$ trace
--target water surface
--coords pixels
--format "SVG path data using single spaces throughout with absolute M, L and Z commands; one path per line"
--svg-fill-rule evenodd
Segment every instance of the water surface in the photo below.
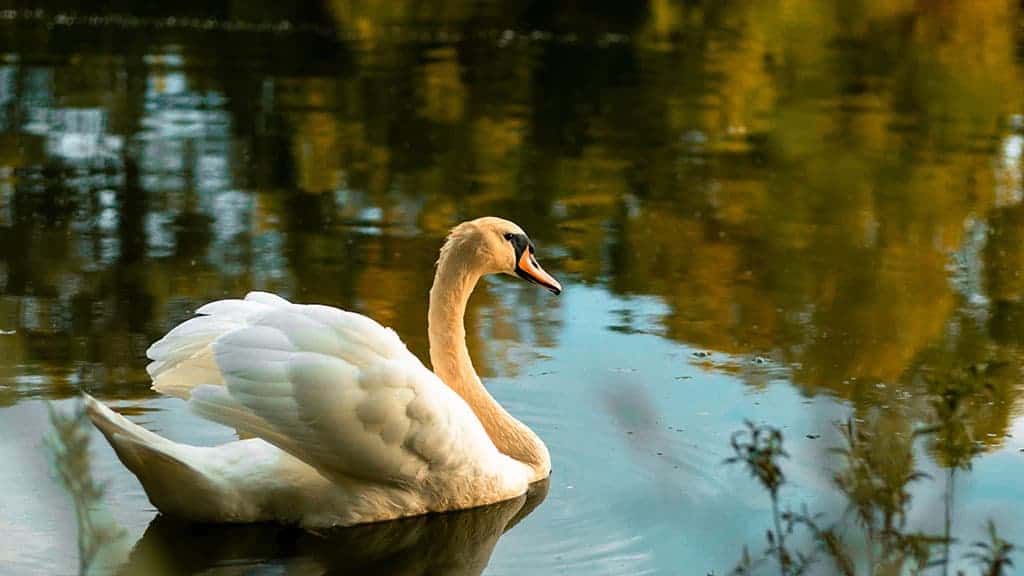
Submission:
M 917 465 L 933 477 L 915 485 L 911 525 L 940 532 L 949 510 L 954 534 L 969 542 L 992 517 L 1004 535 L 1023 544 L 1024 423 L 1021 390 L 1024 349 L 1024 123 L 1017 9 L 1008 3 L 951 2 L 926 8 L 876 3 L 634 3 L 629 7 L 553 8 L 534 3 L 367 3 L 219 3 L 145 10 L 114 2 L 92 14 L 59 2 L 45 9 L 0 11 L 0 457 L 0 574 L 68 574 L 77 567 L 74 517 L 67 497 L 50 478 L 39 440 L 47 428 L 45 401 L 67 399 L 84 389 L 172 439 L 208 445 L 233 439 L 232 431 L 204 421 L 148 390 L 144 348 L 207 301 L 260 289 L 365 313 L 396 329 L 415 354 L 427 359 L 426 304 L 436 252 L 448 227 L 477 215 L 498 214 L 522 224 L 538 246 L 538 258 L 567 288 L 559 299 L 511 278 L 487 279 L 473 297 L 467 319 L 471 353 L 492 394 L 545 439 L 555 463 L 547 495 L 527 517 L 514 506 L 397 527 L 410 553 L 352 557 L 346 552 L 400 539 L 385 530 L 344 534 L 340 542 L 269 528 L 236 531 L 186 527 L 161 519 L 97 433 L 94 437 L 94 472 L 109 487 L 104 501 L 141 548 L 185 540 L 203 554 L 176 556 L 182 572 L 320 573 L 343 566 L 440 569 L 456 555 L 471 573 L 658 574 L 728 572 L 745 544 L 760 546 L 771 514 L 766 495 L 738 468 L 725 467 L 730 435 L 747 419 L 782 427 L 790 454 L 785 502 L 841 511 L 830 485 L 836 422 L 850 417 L 887 438 L 905 438 L 934 420 L 930 402 L 941 382 L 968 380 L 974 391 L 960 416 L 978 453 L 967 459 L 943 442 L 918 442 Z

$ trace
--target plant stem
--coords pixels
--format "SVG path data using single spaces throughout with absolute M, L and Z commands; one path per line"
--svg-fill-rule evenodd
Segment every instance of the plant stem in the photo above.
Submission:
M 874 551 L 875 539 L 873 526 L 870 523 L 867 528 L 868 538 L 867 546 L 866 546 L 868 557 L 868 575 L 873 576 L 875 572 L 875 566 Z
M 945 498 L 944 531 L 944 575 L 949 575 L 950 547 L 950 543 L 952 523 L 952 515 L 955 481 L 956 467 L 951 467 L 947 477 L 947 482 Z
M 777 494 L 773 492 L 771 496 L 773 517 L 776 535 L 776 551 L 780 567 L 780 572 L 781 576 L 787 576 L 787 568 L 784 556 L 784 537 L 781 528 L 780 516 L 778 509 L 778 498 Z

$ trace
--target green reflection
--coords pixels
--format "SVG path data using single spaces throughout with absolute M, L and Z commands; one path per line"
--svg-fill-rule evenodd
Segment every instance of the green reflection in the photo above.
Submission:
M 533 10 L 517 4 L 451 2 L 427 15 L 408 3 L 336 3 L 309 10 L 222 12 L 219 34 L 156 14 L 102 26 L 16 21 L 2 29 L 12 48 L 3 65 L 2 277 L 5 358 L 3 370 L 16 380 L 23 364 L 44 375 L 45 385 L 26 383 L 18 394 L 65 395 L 83 380 L 144 394 L 141 353 L 145 345 L 201 301 L 258 287 L 365 311 L 398 328 L 416 352 L 426 352 L 422 324 L 434 250 L 447 227 L 465 217 L 496 212 L 519 220 L 557 260 L 554 269 L 626 294 L 656 294 L 670 306 L 659 327 L 668 337 L 724 352 L 770 354 L 792 367 L 793 382 L 813 393 L 819 389 L 858 399 L 857 382 L 912 382 L 914 365 L 937 349 L 968 297 L 951 282 L 950 263 L 973 221 L 987 232 L 977 259 L 986 328 L 976 332 L 1010 362 L 1019 363 L 1021 278 L 1020 74 L 1015 55 L 1017 11 L 1010 3 L 952 3 L 939 10 L 903 3 L 650 3 L 647 7 Z M 474 304 L 471 333 L 514 340 L 528 323 L 503 324 L 509 312 L 485 290 Z M 294 35 L 250 31 L 255 17 L 294 22 Z M 490 367 L 480 337 L 472 343 L 486 373 L 514 371 L 514 360 Z M 553 343 L 558 331 L 538 329 L 537 343 Z M 92 42 L 97 37 L 135 39 L 118 44 Z M 516 305 L 536 315 L 538 300 Z
M 338 0 L 321 3 L 198 3 L 141 9 L 127 2 L 110 2 L 71 23 L 22 13 L 0 22 L 0 329 L 0 406 L 32 397 L 65 397 L 82 386 L 109 398 L 150 396 L 143 366 L 146 346 L 204 302 L 257 288 L 361 311 L 395 328 L 416 354 L 426 359 L 426 298 L 437 248 L 448 227 L 465 218 L 498 213 L 528 229 L 550 271 L 574 284 L 598 284 L 620 297 L 651 296 L 666 306 L 658 317 L 626 318 L 617 331 L 657 333 L 695 348 L 774 360 L 803 394 L 828 393 L 850 401 L 857 416 L 881 419 L 902 434 L 929 420 L 937 383 L 957 381 L 966 370 L 982 380 L 956 409 L 966 429 L 931 447 L 941 465 L 960 469 L 964 437 L 986 450 L 998 447 L 1019 413 L 1024 319 L 1024 195 L 1019 6 L 1012 2 L 809 1 L 592 3 L 585 7 L 526 2 L 362 2 Z M 514 376 L 526 357 L 556 348 L 565 323 L 558 302 L 496 280 L 476 293 L 467 318 L 473 362 L 485 376 Z M 760 387 L 764 379 L 709 360 L 707 370 L 730 372 Z M 53 2 L 47 14 L 81 11 L 77 3 Z

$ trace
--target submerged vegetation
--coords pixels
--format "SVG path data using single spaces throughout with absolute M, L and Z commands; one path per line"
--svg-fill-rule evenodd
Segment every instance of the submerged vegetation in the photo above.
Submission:
M 981 570 L 980 576 L 1001 576 L 1015 566 L 1011 556 L 1018 549 L 1015 545 L 999 537 L 994 522 L 989 521 L 986 527 L 988 540 L 973 542 L 971 551 L 967 553 L 966 557 L 973 561 Z
M 78 570 L 80 576 L 100 576 L 113 573 L 126 560 L 129 544 L 126 531 L 118 525 L 103 504 L 104 486 L 93 477 L 89 447 L 89 440 L 92 427 L 81 403 L 77 401 L 71 411 L 63 412 L 51 405 L 49 409 L 51 431 L 43 440 L 49 453 L 56 478 L 69 494 L 74 508 L 77 528 L 78 554 Z
M 843 443 L 829 451 L 836 457 L 831 481 L 847 506 L 837 518 L 826 518 L 824 514 L 781 509 L 780 492 L 786 482 L 781 461 L 789 456 L 784 449 L 783 433 L 775 427 L 747 422 L 746 429 L 735 433 L 731 443 L 734 454 L 725 463 L 744 465 L 770 497 L 774 525 L 766 531 L 767 545 L 760 556 L 750 554 L 746 547 L 733 574 L 752 575 L 769 559 L 777 559 L 781 576 L 794 576 L 812 573 L 814 565 L 830 561 L 833 572 L 845 575 L 896 576 L 942 570 L 948 575 L 950 566 L 964 565 L 966 560 L 977 565 L 979 576 L 999 576 L 1010 573 L 1015 546 L 998 535 L 994 521 L 987 522 L 987 541 L 974 542 L 958 563 L 951 555 L 951 547 L 956 543 L 951 533 L 956 471 L 970 468 L 972 459 L 981 452 L 963 415 L 964 403 L 990 397 L 992 390 L 978 386 L 977 368 L 956 372 L 961 377 L 933 384 L 930 423 L 908 435 L 888 433 L 863 420 L 850 418 L 836 425 Z M 948 472 L 944 505 L 944 533 L 935 534 L 911 528 L 907 523 L 912 503 L 911 484 L 933 480 L 915 465 L 915 446 L 919 440 L 933 449 Z M 803 529 L 807 548 L 792 544 L 794 532 Z

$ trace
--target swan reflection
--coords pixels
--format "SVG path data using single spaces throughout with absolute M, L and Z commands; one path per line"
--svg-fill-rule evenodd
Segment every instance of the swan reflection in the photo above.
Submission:
M 547 496 L 549 483 L 545 480 L 532 485 L 527 494 L 514 499 L 474 509 L 315 532 L 293 527 L 269 524 L 232 525 L 191 523 L 163 515 L 154 518 L 133 551 L 128 563 L 120 572 L 123 576 L 189 574 L 220 575 L 246 573 L 254 567 L 261 566 L 274 573 L 301 574 L 377 574 L 418 575 L 422 574 L 479 575 L 487 565 L 498 539 L 535 509 Z

